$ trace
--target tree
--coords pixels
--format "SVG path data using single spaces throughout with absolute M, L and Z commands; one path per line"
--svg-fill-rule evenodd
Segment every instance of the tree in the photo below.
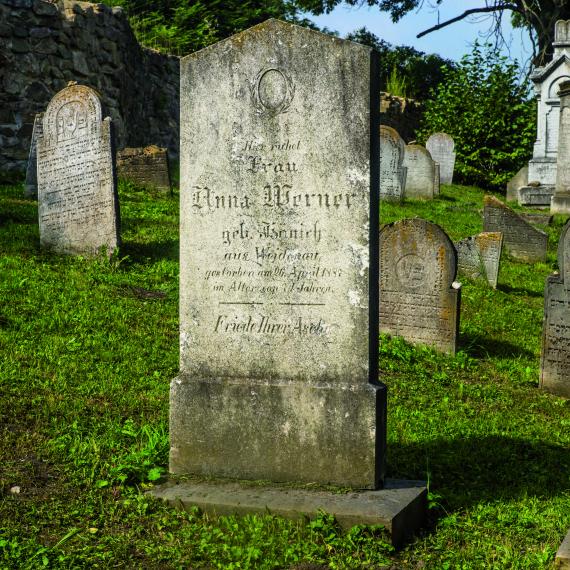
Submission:
M 454 138 L 457 156 L 456 171 L 459 181 L 493 189 L 501 189 L 513 174 L 530 158 L 536 130 L 535 118 L 536 114 L 534 101 L 529 100 L 527 90 L 518 83 L 519 69 L 517 64 L 510 63 L 489 45 L 483 47 L 475 43 L 472 53 L 466 56 L 453 68 L 444 68 L 444 80 L 426 103 L 421 127 L 416 137 L 423 143 L 433 132 L 446 132 Z
M 481 6 L 477 8 L 459 11 L 457 16 L 434 26 L 418 34 L 418 38 L 475 14 L 493 14 L 493 30 L 499 37 L 501 19 L 506 12 L 512 16 L 513 25 L 527 29 L 533 42 L 535 64 L 542 65 L 547 61 L 551 51 L 551 46 L 554 39 L 554 26 L 556 21 L 560 19 L 570 19 L 570 2 L 566 0 L 481 0 Z M 360 6 L 365 2 L 370 6 L 378 6 L 381 11 L 388 12 L 395 23 L 409 12 L 422 8 L 425 0 L 297 0 L 296 5 L 315 14 L 327 13 L 343 1 L 352 6 Z M 438 6 L 446 0 L 433 0 Z

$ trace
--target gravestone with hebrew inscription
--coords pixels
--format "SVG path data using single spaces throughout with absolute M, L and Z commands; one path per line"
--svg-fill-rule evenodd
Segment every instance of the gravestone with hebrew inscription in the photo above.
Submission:
M 404 196 L 410 199 L 432 199 L 436 193 L 435 185 L 437 176 L 435 163 L 428 151 L 420 145 L 414 144 L 410 144 L 405 147 L 405 155 L 403 165 L 407 169 Z
M 378 276 L 379 106 L 371 75 L 376 68 L 369 48 L 275 20 L 273 19 L 181 59 L 181 176 L 180 375 L 172 381 L 170 399 L 170 470 L 175 473 L 277 481 L 296 481 L 374 489 L 383 485 L 386 394 L 377 374 L 378 301 L 371 285 Z
M 458 261 L 458 272 L 472 279 L 485 279 L 493 288 L 497 287 L 498 276 L 502 249 L 503 235 L 499 232 L 484 232 L 477 235 L 469 237 L 459 241 L 455 245 L 457 251 Z
M 388 126 L 381 125 L 380 130 L 380 198 L 384 200 L 402 201 L 406 177 L 406 168 L 402 167 L 405 153 L 405 143 L 396 130 Z
M 455 281 L 457 266 L 456 251 L 450 239 L 438 225 L 422 219 L 405 219 L 383 226 L 380 235 L 380 331 L 402 337 L 412 343 L 431 346 L 443 352 L 455 354 L 457 344 L 461 285 Z
M 435 133 L 429 137 L 426 143 L 426 148 L 430 153 L 432 159 L 440 164 L 440 180 L 442 184 L 452 184 L 456 155 L 455 150 L 455 144 L 453 138 L 449 135 L 445 133 Z
M 35 117 L 33 128 L 29 154 L 26 172 L 24 191 L 24 196 L 31 198 L 37 198 L 37 139 L 41 132 L 43 124 L 43 113 L 38 113 Z
M 505 204 L 493 196 L 487 194 L 484 198 L 484 218 L 483 223 L 485 232 L 501 232 L 503 236 L 503 246 L 513 258 L 530 263 L 545 261 L 546 257 L 548 237 L 546 233 L 534 227 Z
M 568 221 L 562 231 L 558 247 L 558 260 L 559 272 L 552 275 L 547 278 L 545 290 L 541 364 L 541 378 L 540 385 L 542 389 L 570 399 L 570 221 Z
M 43 118 L 43 129 L 37 141 L 38 179 L 38 204 L 40 239 L 41 246 L 59 253 L 90 255 L 111 255 L 119 243 L 118 201 L 114 171 L 111 118 L 103 119 L 100 99 L 93 89 L 80 85 L 70 85 L 55 95 L 49 104 Z

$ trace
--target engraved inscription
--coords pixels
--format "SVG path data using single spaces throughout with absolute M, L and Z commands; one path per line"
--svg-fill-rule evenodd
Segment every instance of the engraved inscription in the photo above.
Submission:
M 251 90 L 254 104 L 257 110 L 262 113 L 275 114 L 286 112 L 289 108 L 292 102 L 295 90 L 294 85 L 289 75 L 282 70 L 275 68 L 268 68 L 260 71 L 254 81 Z

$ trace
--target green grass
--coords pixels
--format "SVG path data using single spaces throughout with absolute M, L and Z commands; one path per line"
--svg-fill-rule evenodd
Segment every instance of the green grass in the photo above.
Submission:
M 207 517 L 197 512 L 181 513 L 142 494 L 167 470 L 169 380 L 176 375 L 178 362 L 178 197 L 156 197 L 122 183 L 120 193 L 124 246 L 110 262 L 52 255 L 39 251 L 36 202 L 22 199 L 22 186 L 0 187 L 0 568 L 381 568 L 549 568 L 570 521 L 570 402 L 537 390 L 544 279 L 555 267 L 555 250 L 563 219 L 548 228 L 550 253 L 546 264 L 525 265 L 504 258 L 497 290 L 463 279 L 460 350 L 453 359 L 426 348 L 415 348 L 398 339 L 382 338 L 380 360 L 382 379 L 389 387 L 388 476 L 430 479 L 429 525 L 399 553 L 391 551 L 380 528 L 356 527 L 346 534 L 325 513 L 312 522 L 291 522 L 275 517 Z M 481 231 L 482 191 L 451 185 L 434 201 L 382 206 L 382 222 L 418 215 L 439 223 L 455 240 Z

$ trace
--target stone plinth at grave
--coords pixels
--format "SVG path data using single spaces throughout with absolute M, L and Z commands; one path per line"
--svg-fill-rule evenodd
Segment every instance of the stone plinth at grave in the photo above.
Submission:
M 551 224 L 554 216 L 548 214 L 528 213 L 520 213 L 521 218 L 531 224 L 547 226 Z
M 456 154 L 454 150 L 455 146 L 453 138 L 449 135 L 445 133 L 435 133 L 429 137 L 426 143 L 426 148 L 430 153 L 432 159 L 440 164 L 440 180 L 442 184 L 452 184 L 455 162 Z
M 403 337 L 410 342 L 431 346 L 443 352 L 455 354 L 457 344 L 461 284 L 455 282 L 457 267 L 456 251 L 450 239 L 440 227 L 433 223 L 420 219 L 405 219 L 382 227 L 380 235 L 380 332 Z
M 528 165 L 525 165 L 511 178 L 507 184 L 506 195 L 506 200 L 511 202 L 518 201 L 518 189 L 524 186 L 527 186 L 529 182 L 528 175 L 529 170 Z
M 497 288 L 498 275 L 500 267 L 500 260 L 502 249 L 503 237 L 501 232 L 484 232 L 477 235 L 466 238 L 456 243 L 455 246 L 457 251 L 458 267 L 459 274 L 464 275 L 472 279 L 485 279 L 493 288 Z
M 435 186 L 437 176 L 435 163 L 428 151 L 420 145 L 414 144 L 410 144 L 405 147 L 405 156 L 403 164 L 407 170 L 404 197 L 411 199 L 431 199 L 440 191 Z
M 171 185 L 167 149 L 153 145 L 142 148 L 125 148 L 117 153 L 117 173 L 118 177 L 131 181 L 138 185 L 149 188 L 156 189 L 168 194 L 171 190 Z
M 37 188 L 37 139 L 41 132 L 43 124 L 43 113 L 38 113 L 35 118 L 34 122 L 27 166 L 24 190 L 24 196 L 31 198 L 37 198 L 38 191 Z
M 557 213 L 570 214 L 570 81 L 564 81 L 561 85 L 558 93 L 560 100 L 560 117 L 558 137 L 557 170 L 555 191 L 551 201 L 550 213 Z
M 72 85 L 56 94 L 49 104 L 43 118 L 43 129 L 37 140 L 38 204 L 40 239 L 41 246 L 59 253 L 90 255 L 102 253 L 110 255 L 119 244 L 118 215 L 118 202 L 114 171 L 111 119 L 107 118 L 103 120 L 101 104 L 97 93 L 87 86 Z
M 170 469 L 172 473 L 215 478 L 249 479 L 292 483 L 286 494 L 218 487 L 218 492 L 195 482 L 178 488 L 180 502 L 233 512 L 255 512 L 261 505 L 276 512 L 306 512 L 331 503 L 302 491 L 296 484 L 316 483 L 371 490 L 383 488 L 386 439 L 386 389 L 378 380 L 378 281 L 379 141 L 378 62 L 369 48 L 273 19 L 181 59 L 181 184 L 180 375 L 170 383 Z M 422 518 L 426 487 L 412 484 L 410 493 L 363 494 L 368 506 L 349 500 L 342 508 L 349 511 L 354 522 L 367 521 L 371 503 L 375 522 L 414 530 Z
M 406 168 L 403 167 L 403 163 L 405 151 L 405 143 L 396 130 L 385 125 L 381 125 L 380 130 L 380 196 L 381 200 L 402 201 L 406 178 Z
M 554 194 L 554 186 L 535 185 L 527 185 L 519 188 L 517 192 L 518 200 L 519 205 L 532 208 L 550 208 L 552 198 Z
M 541 366 L 541 389 L 570 399 L 570 220 L 563 229 L 558 246 L 558 260 L 559 272 L 547 277 L 545 292 Z
M 501 232 L 503 236 L 503 246 L 512 257 L 519 260 L 532 263 L 546 260 L 547 245 L 548 239 L 547 234 L 535 228 L 505 204 L 493 196 L 487 195 L 484 199 L 484 219 L 483 223 L 485 232 Z

